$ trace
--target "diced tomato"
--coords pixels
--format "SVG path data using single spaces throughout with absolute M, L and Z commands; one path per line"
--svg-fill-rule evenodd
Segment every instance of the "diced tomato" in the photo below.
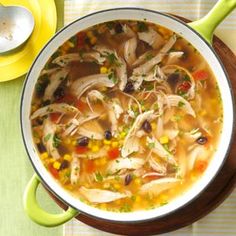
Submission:
M 68 94 L 67 93 L 64 97 L 58 100 L 57 99 L 57 103 L 66 103 L 71 104 L 75 103 L 76 99 L 76 97 L 72 95 Z
M 55 169 L 51 163 L 48 167 L 49 172 L 56 178 L 60 177 L 59 176 L 59 174 L 58 170 Z
M 75 104 L 75 107 L 81 111 L 84 111 L 87 105 L 85 105 L 87 104 L 80 100 L 77 100 Z
M 58 120 L 61 115 L 61 113 L 51 113 L 50 116 L 50 120 L 55 123 L 57 123 Z
M 113 148 L 109 150 L 108 153 L 108 157 L 111 159 L 117 159 L 115 158 L 119 157 L 120 153 L 119 148 Z
M 82 154 L 88 151 L 88 147 L 81 146 L 77 146 L 76 149 L 76 153 L 78 154 Z
M 194 79 L 197 80 L 206 80 L 209 76 L 208 72 L 204 70 L 199 70 L 193 73 L 193 75 Z
M 152 176 L 148 176 L 144 177 L 146 178 L 150 181 L 155 180 L 160 178 L 160 176 L 156 176 L 154 175 Z
M 86 167 L 86 171 L 90 173 L 95 171 L 95 165 L 93 161 L 91 160 L 87 160 Z
M 204 172 L 207 167 L 208 163 L 207 161 L 203 160 L 198 160 L 195 165 L 196 170 L 200 172 Z
M 186 92 L 190 89 L 191 85 L 188 81 L 185 81 L 178 86 L 178 91 L 185 92 Z
M 79 32 L 77 35 L 77 45 L 78 49 L 82 48 L 83 47 L 85 42 L 86 34 L 85 32 Z

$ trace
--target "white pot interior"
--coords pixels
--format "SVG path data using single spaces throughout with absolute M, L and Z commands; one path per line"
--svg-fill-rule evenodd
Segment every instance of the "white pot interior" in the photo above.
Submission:
M 22 99 L 21 116 L 22 128 L 25 144 L 33 164 L 42 179 L 52 191 L 66 203 L 79 210 L 90 215 L 104 219 L 125 222 L 145 220 L 162 216 L 171 212 L 186 204 L 199 194 L 212 180 L 219 170 L 225 158 L 232 134 L 233 126 L 233 103 L 230 88 L 224 71 L 213 50 L 208 46 L 206 42 L 184 24 L 168 16 L 155 12 L 139 9 L 114 9 L 93 14 L 76 21 L 65 28 L 53 38 L 41 52 L 34 63 L 30 71 L 26 82 Z M 31 100 L 35 84 L 39 75 L 47 60 L 62 43 L 81 30 L 96 24 L 118 19 L 146 20 L 163 26 L 181 35 L 193 45 L 207 60 L 211 69 L 214 73 L 218 83 L 222 97 L 224 111 L 223 112 L 224 119 L 222 132 L 217 150 L 205 173 L 202 178 L 197 181 L 187 192 L 173 200 L 169 204 L 152 210 L 144 211 L 138 211 L 131 213 L 117 213 L 104 211 L 87 205 L 75 198 L 63 189 L 53 178 L 47 171 L 43 165 L 35 150 L 31 132 L 31 124 L 29 119 Z

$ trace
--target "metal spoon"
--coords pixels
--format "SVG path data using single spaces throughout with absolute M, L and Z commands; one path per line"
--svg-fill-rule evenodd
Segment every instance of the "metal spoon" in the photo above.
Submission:
M 19 6 L 3 6 L 0 2 L 0 53 L 4 53 L 14 49 L 18 47 L 24 43 L 29 37 L 31 35 L 34 28 L 34 19 L 32 13 L 27 9 L 23 7 Z

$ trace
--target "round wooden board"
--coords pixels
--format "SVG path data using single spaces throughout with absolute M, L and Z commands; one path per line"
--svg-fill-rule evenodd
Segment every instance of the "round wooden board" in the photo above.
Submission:
M 149 235 L 165 233 L 175 230 L 193 223 L 209 213 L 223 202 L 232 191 L 234 189 L 236 181 L 236 140 L 234 135 L 230 152 L 223 166 L 218 174 L 205 191 L 189 204 L 170 215 L 151 221 L 141 223 L 125 224 L 101 220 L 84 214 L 79 214 L 76 218 L 88 225 L 101 230 L 116 234 L 125 235 Z M 231 81 L 234 95 L 236 98 L 236 57 L 228 47 L 218 38 L 214 36 L 214 41 L 213 45 L 215 50 L 223 63 Z M 67 206 L 63 203 L 60 200 L 50 193 L 52 197 L 63 209 L 67 209 Z

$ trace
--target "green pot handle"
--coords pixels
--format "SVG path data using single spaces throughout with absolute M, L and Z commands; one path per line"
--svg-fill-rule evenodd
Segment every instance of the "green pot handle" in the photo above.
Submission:
M 226 16 L 236 8 L 236 0 L 219 0 L 216 4 L 210 11 L 208 14 L 201 19 L 190 23 L 188 25 L 198 32 L 204 38 L 211 44 L 212 44 L 212 40 L 214 31 L 217 26 L 224 20 Z
M 60 214 L 52 214 L 45 211 L 40 207 L 36 199 L 36 192 L 38 187 L 40 183 L 39 177 L 35 174 L 34 174 L 27 186 L 24 193 L 23 203 L 25 212 L 26 212 L 31 219 L 32 220 L 38 224 L 44 226 L 48 227 L 52 227 L 60 225 L 68 221 L 74 217 L 80 213 L 76 210 L 70 207 L 64 212 Z

